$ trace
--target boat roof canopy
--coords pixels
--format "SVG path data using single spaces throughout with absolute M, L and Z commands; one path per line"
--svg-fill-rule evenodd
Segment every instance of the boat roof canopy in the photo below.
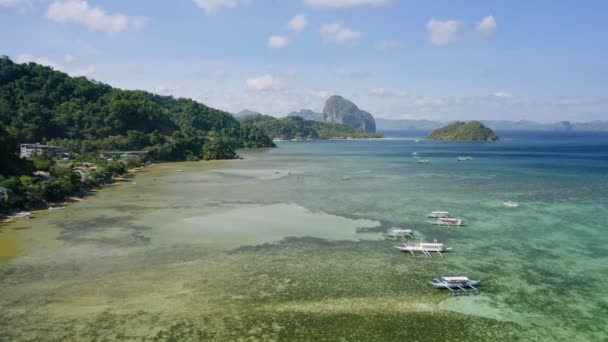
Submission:
M 469 278 L 464 276 L 458 276 L 454 277 L 442 277 L 443 280 L 448 281 L 465 281 L 469 280 Z

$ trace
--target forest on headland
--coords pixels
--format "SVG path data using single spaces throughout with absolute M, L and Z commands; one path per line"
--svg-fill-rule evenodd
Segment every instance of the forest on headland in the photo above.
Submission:
M 82 77 L 72 77 L 62 72 L 34 63 L 18 64 L 3 55 L 0 59 L 0 210 L 11 208 L 31 209 L 86 191 L 126 172 L 127 168 L 143 165 L 143 158 L 133 157 L 120 161 L 100 157 L 99 151 L 144 151 L 150 161 L 184 161 L 222 159 L 232 159 L 237 157 L 235 150 L 239 148 L 275 147 L 271 138 L 255 125 L 241 125 L 232 115 L 189 99 L 162 96 L 139 90 L 123 90 Z M 39 143 L 63 147 L 69 162 L 61 161 L 48 155 L 38 155 L 28 159 L 19 157 L 19 145 L 23 143 Z M 84 176 L 73 171 L 73 167 L 84 163 L 97 165 L 95 169 Z M 44 177 L 35 176 L 34 171 L 43 171 Z

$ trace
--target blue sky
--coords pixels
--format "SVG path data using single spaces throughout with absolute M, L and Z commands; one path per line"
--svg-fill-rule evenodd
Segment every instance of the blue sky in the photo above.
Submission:
M 74 75 L 81 75 L 122 88 L 148 90 L 156 93 L 193 98 L 211 106 L 232 112 L 246 108 L 278 116 L 303 108 L 321 110 L 326 98 L 335 93 L 347 97 L 377 117 L 444 120 L 463 119 L 525 119 L 548 122 L 563 120 L 584 121 L 608 119 L 608 29 L 605 24 L 608 13 L 608 1 L 411 1 L 389 0 L 177 0 L 173 1 L 95 0 L 0 0 L 0 52 L 19 62 L 34 61 L 49 65 Z

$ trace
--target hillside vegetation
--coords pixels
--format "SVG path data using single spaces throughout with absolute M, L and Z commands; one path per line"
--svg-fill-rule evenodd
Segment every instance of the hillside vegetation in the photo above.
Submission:
M 340 138 L 344 139 L 349 138 L 377 138 L 383 136 L 376 134 L 368 133 L 345 124 L 332 123 L 307 120 L 297 116 L 290 116 L 278 119 L 266 115 L 262 116 L 250 116 L 240 117 L 239 120 L 250 122 L 257 119 L 257 124 L 264 132 L 274 139 L 291 140 L 331 139 Z
M 231 159 L 236 157 L 235 149 L 243 147 L 274 147 L 273 141 L 258 126 L 241 124 L 228 113 L 208 107 L 193 100 L 152 94 L 144 91 L 123 90 L 82 77 L 74 77 L 35 63 L 17 64 L 4 55 L 0 60 L 0 187 L 3 195 L 0 199 L 0 211 L 11 209 L 32 209 L 63 200 L 67 196 L 83 193 L 126 172 L 127 168 L 141 166 L 144 161 L 135 157 L 123 162 L 99 158 L 98 150 L 146 150 L 151 159 L 159 161 L 177 161 L 207 159 Z M 59 162 L 46 155 L 36 156 L 28 160 L 19 158 L 19 143 L 45 143 L 63 146 L 72 160 Z M 73 171 L 71 164 L 78 164 L 95 163 L 95 168 L 82 177 Z M 42 171 L 43 176 L 34 176 L 34 171 Z
M 457 121 L 437 129 L 430 133 L 426 138 L 434 140 L 450 140 L 473 141 L 494 141 L 499 139 L 492 129 L 488 128 L 478 121 L 473 121 L 467 122 Z

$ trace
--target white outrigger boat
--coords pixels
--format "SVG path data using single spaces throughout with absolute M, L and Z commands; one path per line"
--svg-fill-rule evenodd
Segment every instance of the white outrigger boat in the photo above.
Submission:
M 427 222 L 435 225 L 444 226 L 463 226 L 464 224 L 463 220 L 459 218 L 440 217 L 435 220 L 431 221 L 427 221 Z
M 428 214 L 427 215 L 428 218 L 448 218 L 449 216 L 449 212 L 445 211 L 433 211 Z
M 412 237 L 413 239 L 413 231 L 410 229 L 392 228 L 394 229 L 389 229 L 385 234 L 386 237 L 397 239 L 396 238 Z
M 47 209 L 50 211 L 54 211 L 63 210 L 66 208 L 63 206 L 52 206 Z
M 458 158 L 457 156 L 457 161 L 468 161 L 473 160 L 473 158 L 469 156 L 459 156 Z
M 17 219 L 29 219 L 34 217 L 34 215 L 30 212 L 20 212 L 15 214 L 11 216 L 10 217 L 10 218 Z
M 394 246 L 394 248 L 404 252 L 409 252 L 412 256 L 416 257 L 420 257 L 431 258 L 431 253 L 434 252 L 438 253 L 442 257 L 444 257 L 442 253 L 450 250 L 453 248 L 446 248 L 443 243 L 438 243 L 436 240 L 432 243 L 421 242 L 414 244 L 410 244 L 404 243 L 400 246 Z M 420 252 L 420 255 L 415 254 Z
M 504 206 L 510 208 L 518 208 L 520 206 L 519 203 L 512 201 L 508 201 L 503 203 Z
M 418 163 L 423 164 L 427 164 L 431 161 L 424 159 L 420 160 L 419 159 Z
M 441 277 L 432 279 L 430 282 L 431 285 L 438 289 L 447 289 L 451 291 L 453 295 L 476 295 L 481 292 L 474 286 L 480 285 L 480 280 L 472 280 L 465 276 L 457 276 L 455 277 Z

